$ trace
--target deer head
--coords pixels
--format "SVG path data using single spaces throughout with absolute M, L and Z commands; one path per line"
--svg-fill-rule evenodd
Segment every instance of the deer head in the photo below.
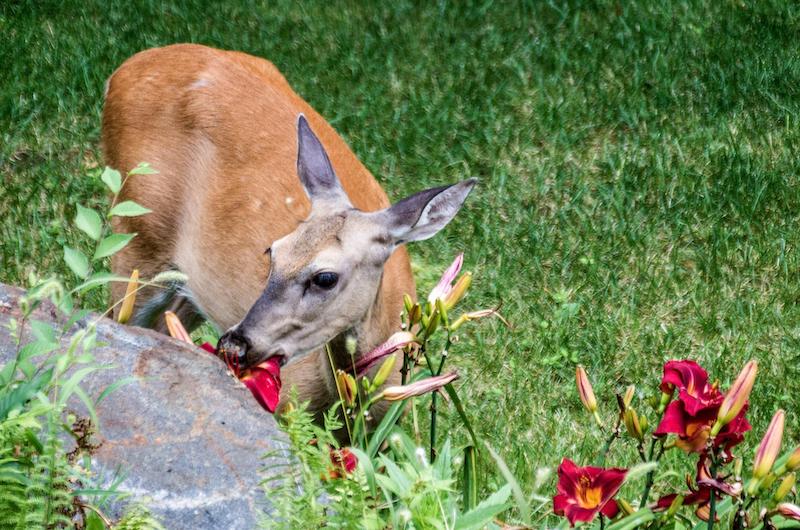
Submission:
M 219 347 L 231 361 L 245 367 L 256 365 L 273 356 L 280 356 L 283 364 L 295 361 L 351 328 L 364 319 L 376 299 L 386 261 L 398 245 L 431 238 L 454 217 L 476 182 L 473 178 L 453 185 L 425 190 L 402 200 L 390 207 L 376 212 L 363 212 L 352 206 L 337 177 L 324 148 L 301 114 L 298 120 L 298 144 L 297 173 L 311 202 L 310 215 L 294 231 L 274 242 L 269 250 L 271 268 L 265 289 L 241 322 L 229 329 L 220 340 Z

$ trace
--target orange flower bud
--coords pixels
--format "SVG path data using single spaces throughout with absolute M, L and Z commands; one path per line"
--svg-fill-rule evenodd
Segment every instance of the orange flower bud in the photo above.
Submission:
M 623 403 L 627 409 L 628 406 L 629 407 L 635 394 L 635 385 L 631 385 L 627 387 L 627 388 L 623 398 Z
M 164 316 L 168 331 L 171 337 L 193 344 L 193 342 L 188 332 L 182 324 L 180 320 L 174 312 L 170 311 L 165 311 Z
M 718 412 L 717 420 L 712 429 L 711 435 L 716 436 L 723 427 L 734 419 L 741 411 L 747 402 L 755 381 L 758 365 L 756 361 L 751 360 L 744 367 L 726 394 Z
M 132 316 L 135 303 L 138 286 L 139 273 L 139 269 L 134 269 L 130 277 L 118 316 L 117 321 L 123 324 L 127 322 Z
M 472 281 L 472 272 L 466 272 L 458 279 L 450 292 L 443 298 L 444 305 L 447 310 L 452 309 L 463 297 L 470 286 Z
M 355 402 L 357 391 L 356 381 L 351 375 L 341 370 L 338 370 L 336 376 L 336 384 L 339 395 L 347 407 L 351 407 Z
M 754 459 L 753 470 L 753 476 L 758 479 L 764 478 L 770 471 L 779 453 L 783 435 L 785 414 L 783 410 L 778 410 L 774 415 L 758 448 Z
M 584 406 L 589 412 L 594 414 L 597 410 L 597 402 L 592 387 L 585 369 L 580 364 L 576 370 L 576 382 L 580 398 Z
M 788 458 L 785 464 L 788 470 L 795 470 L 800 468 L 800 446 L 798 446 L 791 454 Z

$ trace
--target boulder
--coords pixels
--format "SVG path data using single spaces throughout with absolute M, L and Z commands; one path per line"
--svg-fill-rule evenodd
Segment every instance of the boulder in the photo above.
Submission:
M 118 516 L 129 502 L 141 502 L 170 529 L 250 529 L 256 527 L 258 518 L 270 510 L 268 499 L 259 483 L 264 465 L 284 463 L 288 457 L 285 440 L 273 417 L 259 406 L 245 387 L 229 373 L 223 363 L 205 351 L 150 330 L 120 325 L 103 317 L 97 326 L 98 346 L 93 352 L 97 362 L 107 368 L 91 374 L 81 386 L 94 398 L 115 381 L 131 378 L 132 382 L 121 386 L 100 403 L 96 410 L 100 424 L 97 438 L 101 445 L 93 455 L 92 467 L 102 485 L 122 476 L 118 489 L 131 495 L 107 508 L 112 515 Z M 17 300 L 25 291 L 0 284 L 0 366 L 12 358 L 16 347 L 5 326 L 10 319 L 20 317 Z M 54 309 L 45 303 L 33 315 L 38 320 L 64 323 Z M 85 326 L 92 315 L 75 325 Z M 263 460 L 266 453 L 271 453 L 270 462 Z M 70 337 L 65 337 L 61 346 L 65 348 Z M 77 402 L 74 410 L 82 410 Z

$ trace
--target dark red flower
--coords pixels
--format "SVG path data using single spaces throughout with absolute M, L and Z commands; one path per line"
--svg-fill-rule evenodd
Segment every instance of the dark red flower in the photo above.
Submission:
M 618 513 L 619 509 L 616 501 L 612 499 L 623 483 L 627 473 L 627 469 L 613 468 L 606 469 L 589 466 L 579 468 L 571 460 L 564 458 L 558 469 L 558 494 L 553 498 L 554 514 L 567 517 L 572 527 L 578 521 L 588 522 L 592 521 L 598 512 L 609 518 L 613 518 Z
M 694 361 L 688 360 L 671 360 L 664 364 L 664 373 L 660 387 L 663 392 L 671 395 L 674 389 L 678 389 L 678 397 L 684 404 L 689 414 L 697 414 L 699 410 L 708 406 L 708 399 L 711 395 L 712 388 L 708 384 L 708 374 L 701 366 Z
M 255 398 L 261 406 L 273 414 L 277 407 L 280 397 L 281 382 L 280 377 L 280 365 L 277 357 L 273 357 L 258 365 L 242 372 L 239 377 L 242 382 L 248 387 Z
M 669 403 L 659 424 L 654 432 L 655 436 L 664 436 L 670 433 L 678 435 L 676 445 L 687 452 L 701 453 L 705 451 L 712 427 L 717 419 L 720 406 L 725 398 L 716 386 L 709 385 L 707 373 L 696 362 L 688 361 L 670 361 L 665 364 L 661 387 L 662 391 L 669 393 L 678 388 L 678 399 Z M 728 450 L 743 441 L 743 434 L 751 428 L 745 417 L 746 405 L 732 421 L 724 426 L 714 439 L 715 447 L 723 448 L 723 459 L 729 459 Z
M 712 493 L 720 500 L 723 493 L 732 496 L 737 496 L 741 493 L 742 487 L 741 483 L 729 484 L 717 477 L 712 477 L 709 470 L 707 460 L 701 457 L 698 466 L 696 485 L 692 484 L 691 477 L 687 474 L 686 481 L 689 492 L 685 493 L 682 505 L 697 505 L 695 513 L 700 520 L 707 521 L 710 515 L 710 509 L 709 505 Z M 654 512 L 667 510 L 678 495 L 674 493 L 660 498 L 653 508 Z
M 351 452 L 349 448 L 343 448 L 339 449 L 330 449 L 330 456 L 333 467 L 330 472 L 330 479 L 340 478 L 355 471 L 358 463 L 358 460 L 355 454 Z

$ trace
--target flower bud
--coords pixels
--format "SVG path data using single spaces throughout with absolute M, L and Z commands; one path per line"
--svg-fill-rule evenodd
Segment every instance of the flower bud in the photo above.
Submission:
M 648 431 L 649 423 L 646 417 L 644 416 L 640 416 L 639 419 L 640 426 L 643 433 L 645 433 Z
M 171 337 L 193 344 L 193 342 L 188 332 L 182 324 L 180 320 L 174 312 L 170 311 L 165 311 L 164 316 L 168 331 Z
M 643 432 L 639 422 L 638 416 L 636 412 L 633 408 L 627 408 L 623 415 L 623 420 L 628 433 L 634 438 L 640 441 L 643 441 Z
M 774 415 L 758 448 L 754 459 L 753 470 L 753 475 L 755 478 L 762 479 L 769 473 L 779 453 L 783 435 L 785 414 L 783 410 L 778 410 Z
M 130 277 L 118 316 L 117 321 L 122 324 L 127 323 L 132 316 L 136 298 L 136 294 L 138 289 L 139 269 L 134 269 Z
M 414 304 L 409 314 L 409 324 L 414 325 L 420 322 L 422 317 L 422 310 L 421 306 L 417 303 L 418 304 Z
M 384 360 L 375 376 L 371 386 L 372 389 L 377 389 L 384 383 L 392 372 L 396 362 L 397 357 L 397 353 L 393 353 Z
M 728 391 L 719 409 L 717 420 L 712 428 L 711 435 L 716 436 L 722 428 L 729 423 L 739 414 L 746 404 L 755 381 L 758 365 L 755 360 L 751 360 L 744 367 Z
M 584 406 L 589 412 L 594 414 L 597 410 L 597 404 L 593 389 L 584 368 L 579 364 L 576 370 L 576 382 L 580 398 Z
M 774 494 L 773 499 L 776 503 L 782 501 L 795 485 L 796 481 L 796 473 L 790 473 L 784 478 Z
M 628 406 L 629 407 L 635 394 L 635 386 L 630 384 L 627 388 L 623 398 L 623 403 L 627 409 Z
M 397 401 L 425 394 L 433 391 L 445 386 L 458 378 L 458 372 L 452 372 L 448 374 L 427 378 L 410 384 L 399 386 L 393 386 L 385 388 L 382 394 L 383 399 L 387 401 Z
M 406 312 L 410 315 L 411 312 L 413 308 L 414 303 L 410 295 L 408 294 L 404 294 L 403 297 L 404 307 Z
M 800 446 L 798 446 L 791 454 L 787 460 L 785 464 L 788 470 L 795 470 L 800 468 Z
M 668 509 L 666 513 L 666 518 L 671 518 L 675 516 L 675 515 L 682 506 L 684 502 L 684 496 L 678 494 L 673 500 Z
M 472 280 L 472 272 L 466 272 L 459 278 L 449 293 L 444 297 L 443 301 L 446 309 L 451 309 L 463 298 L 471 284 Z
M 621 498 L 617 499 L 618 506 L 621 512 L 626 516 L 634 513 L 632 506 L 625 500 Z
M 351 407 L 354 404 L 357 392 L 357 387 L 355 379 L 349 374 L 341 370 L 337 370 L 336 379 L 337 390 L 340 397 L 347 407 Z
M 780 503 L 777 507 L 777 511 L 781 516 L 799 521 L 800 521 L 800 507 L 794 504 L 790 503 Z

